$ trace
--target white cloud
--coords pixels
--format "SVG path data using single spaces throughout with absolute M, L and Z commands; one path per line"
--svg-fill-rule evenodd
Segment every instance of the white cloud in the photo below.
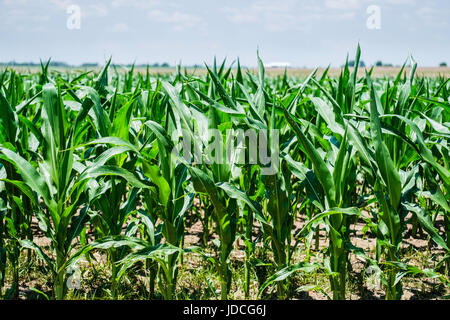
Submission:
M 244 11 L 236 8 L 228 7 L 224 7 L 226 8 L 221 8 L 220 10 L 225 13 L 227 19 L 231 22 L 236 24 L 247 23 L 257 22 L 259 20 L 259 16 L 255 12 L 251 12 L 247 10 Z
M 179 12 L 178 11 L 174 12 L 167 12 L 157 9 L 155 9 L 148 12 L 148 17 L 152 20 L 158 22 L 167 23 L 172 25 L 174 30 L 181 31 L 187 28 L 191 28 L 197 26 L 201 24 L 204 25 L 204 21 L 197 16 L 191 14 Z
M 258 1 L 254 2 L 249 6 L 247 8 L 243 7 L 238 8 L 234 7 L 225 7 L 220 10 L 225 13 L 226 19 L 232 23 L 236 24 L 251 23 L 261 23 L 267 31 L 281 31 L 291 29 L 295 26 L 297 18 L 301 15 L 296 15 L 294 9 L 295 3 L 289 0 L 287 1 L 282 1 L 275 3 L 268 1 Z
M 331 9 L 344 10 L 356 10 L 360 9 L 364 6 L 373 5 L 387 6 L 394 5 L 414 5 L 416 2 L 416 0 L 325 0 L 324 4 L 325 8 Z
M 30 0 L 3 0 L 3 4 L 8 5 L 22 5 L 29 4 Z
M 296 14 L 285 12 L 280 12 L 278 13 L 265 13 L 264 25 L 265 29 L 269 31 L 305 30 L 309 30 L 311 28 L 310 21 L 317 20 L 321 19 L 322 14 L 318 13 Z
M 449 24 L 448 21 L 448 16 L 446 11 L 434 7 L 426 6 L 427 7 L 422 7 L 416 10 L 416 15 L 422 20 L 423 24 L 423 25 L 432 26 L 439 28 L 447 28 Z
M 413 5 L 415 4 L 415 0 L 386 0 L 384 1 L 388 4 L 397 5 Z
M 83 3 L 79 3 L 75 0 L 49 0 L 58 9 L 65 11 L 71 5 L 77 5 L 80 7 L 82 16 L 83 18 L 94 17 L 105 17 L 109 14 L 109 10 L 107 6 L 103 4 L 91 4 L 87 5 Z
M 418 15 L 422 18 L 428 19 L 426 18 L 432 18 L 436 16 L 437 12 L 437 10 L 433 8 L 429 7 L 422 7 L 416 11 Z
M 349 12 L 344 12 L 337 14 L 333 14 L 329 16 L 330 20 L 335 21 L 340 21 L 351 20 L 355 19 L 357 14 L 356 13 L 355 11 L 347 11 Z
M 113 0 L 111 4 L 112 8 L 128 7 L 149 8 L 161 5 L 160 1 L 156 0 Z
M 24 8 L 20 7 L 21 8 L 13 8 L 8 10 L 6 15 L 2 16 L 0 20 L 0 25 L 8 26 L 8 30 L 27 31 L 40 31 L 44 30 L 44 24 L 48 23 L 51 19 L 50 15 L 46 14 L 37 14 Z M 23 23 L 25 21 L 28 23 Z
M 235 24 L 252 23 L 256 23 L 261 24 L 264 29 L 270 31 L 279 32 L 292 30 L 293 31 L 300 31 L 311 30 L 313 22 L 315 22 L 326 19 L 330 21 L 338 21 L 351 20 L 355 18 L 356 14 L 355 10 L 325 10 L 324 4 L 320 5 L 316 2 L 309 1 L 300 5 L 298 2 L 288 0 L 279 2 L 259 1 L 255 2 L 248 7 L 238 8 L 226 7 L 221 9 L 228 21 Z M 331 2 L 340 2 L 342 9 L 344 3 L 346 7 L 352 8 L 357 6 L 360 1 L 368 1 L 366 0 L 333 0 L 328 4 L 338 8 L 336 4 Z
M 348 10 L 359 9 L 362 1 L 358 0 L 326 0 L 325 3 L 325 7 L 331 9 Z
M 116 23 L 116 24 L 112 26 L 109 30 L 109 31 L 116 32 L 126 32 L 130 30 L 130 29 L 126 23 Z
M 50 0 L 51 3 L 57 7 L 57 8 L 62 10 L 66 10 L 69 5 L 74 4 L 75 4 L 74 1 L 70 0 Z
M 295 5 L 295 2 L 291 1 L 283 1 L 275 2 L 269 1 L 271 2 L 265 1 L 258 1 L 254 3 L 253 2 L 252 9 L 261 12 L 288 12 L 292 10 Z
M 104 5 L 100 4 L 91 4 L 85 8 L 83 7 L 81 7 L 82 13 L 84 17 L 103 17 L 107 16 L 109 12 L 108 8 Z

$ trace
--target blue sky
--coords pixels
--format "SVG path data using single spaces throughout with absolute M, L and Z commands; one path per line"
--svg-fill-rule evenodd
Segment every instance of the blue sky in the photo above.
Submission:
M 205 0 L 96 0 L 0 0 L 0 61 L 37 61 L 50 57 L 54 60 L 77 64 L 85 62 L 103 62 L 112 53 L 115 63 L 148 63 L 168 61 L 171 65 L 181 60 L 184 65 L 211 63 L 215 54 L 219 60 L 227 57 L 230 61 L 239 56 L 242 64 L 249 66 L 256 66 L 256 51 L 258 47 L 264 63 L 276 61 L 288 62 L 293 66 L 341 66 L 348 52 L 352 57 L 359 40 L 362 48 L 362 58 L 368 65 L 380 60 L 387 63 L 401 64 L 411 52 L 421 66 L 435 66 L 444 61 L 450 64 L 450 1 L 444 0 L 257 0 L 225 0 L 221 1 Z M 67 6 L 77 4 L 81 10 L 81 25 L 79 30 L 67 29 Z M 369 16 L 367 9 L 372 4 L 380 7 L 381 28 L 377 30 L 368 29 L 366 23 Z

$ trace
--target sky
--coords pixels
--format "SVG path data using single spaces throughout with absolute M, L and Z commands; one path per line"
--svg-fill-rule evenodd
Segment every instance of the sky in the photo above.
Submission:
M 232 0 L 96 0 L 0 0 L 0 61 L 33 62 L 50 58 L 55 61 L 62 61 L 76 65 L 87 62 L 103 63 L 111 54 L 115 63 L 144 63 L 167 62 L 172 65 L 180 62 L 184 65 L 211 63 L 216 55 L 218 60 L 225 58 L 230 62 L 239 57 L 241 64 L 249 67 L 257 65 L 256 54 L 258 48 L 263 62 L 287 62 L 294 67 L 324 67 L 328 65 L 339 67 L 344 63 L 348 53 L 352 59 L 359 41 L 362 51 L 362 59 L 368 65 L 380 60 L 385 63 L 402 64 L 411 53 L 420 66 L 436 66 L 442 62 L 450 63 L 450 1 L 446 0 Z M 80 11 L 68 11 L 75 6 Z

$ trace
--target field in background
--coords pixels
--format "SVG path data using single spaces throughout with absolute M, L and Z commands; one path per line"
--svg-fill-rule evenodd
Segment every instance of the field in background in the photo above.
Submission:
M 259 68 L 249 71 L 218 66 L 178 73 L 173 69 L 138 69 L 106 67 L 87 71 L 74 68 L 19 68 L 0 73 L 0 298 L 9 299 L 351 299 L 448 299 L 450 295 L 450 164 L 449 149 L 450 127 L 450 87 L 446 69 L 432 68 L 406 69 L 404 77 L 396 76 L 397 68 L 376 68 L 372 76 L 346 68 L 310 74 L 312 70 L 289 69 L 285 78 L 282 69 L 265 69 L 258 58 Z M 172 152 L 186 140 L 201 148 L 200 159 L 189 159 L 190 148 Z M 240 130 L 255 133 L 259 140 L 237 139 Z M 268 155 L 275 171 L 266 175 L 268 163 L 261 160 Z M 212 153 L 209 148 L 212 140 L 225 141 Z M 228 146 L 233 146 L 229 160 L 219 156 Z M 249 161 L 253 149 L 258 151 L 257 161 Z
M 418 67 L 416 73 L 417 76 L 424 77 L 436 77 L 441 76 L 446 77 L 450 77 L 450 67 Z M 378 77 L 385 77 L 383 76 L 395 77 L 401 69 L 400 67 L 374 67 L 373 76 Z M 305 68 L 287 68 L 286 71 L 288 76 L 306 78 L 315 69 Z M 95 68 L 87 68 L 69 67 L 71 68 L 50 67 L 50 70 L 59 72 L 78 71 L 92 71 L 97 72 L 101 70 L 101 67 Z M 172 74 L 177 71 L 175 67 L 163 68 L 158 67 L 156 68 L 150 67 L 150 73 L 154 75 L 157 74 Z M 207 68 L 195 68 L 191 67 L 185 68 L 182 67 L 183 73 L 185 69 L 189 74 L 196 75 L 206 75 L 207 72 Z M 282 68 L 266 68 L 266 74 L 273 76 L 283 75 L 286 70 Z M 19 72 L 29 72 L 33 73 L 40 72 L 40 67 L 11 67 Z M 331 76 L 338 76 L 343 69 L 344 68 L 331 68 L 328 74 Z M 127 72 L 131 67 L 116 67 L 117 72 Z M 135 71 L 142 74 L 146 74 L 146 68 L 142 67 L 137 67 Z M 358 70 L 358 76 L 363 76 L 365 72 L 363 67 Z M 325 68 L 319 68 L 316 74 L 320 75 L 324 72 Z M 257 68 L 250 68 L 249 71 L 253 73 L 257 73 Z M 410 68 L 405 68 L 404 72 L 407 76 L 410 72 Z M 1 71 L 6 67 L 0 67 Z M 370 66 L 365 69 L 369 70 Z M 235 73 L 236 69 L 231 72 Z

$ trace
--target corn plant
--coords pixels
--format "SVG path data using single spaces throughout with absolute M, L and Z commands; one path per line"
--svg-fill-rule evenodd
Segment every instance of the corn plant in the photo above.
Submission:
M 176 248 L 180 247 L 184 234 L 184 216 L 192 203 L 192 195 L 186 195 L 183 185 L 187 178 L 187 168 L 182 164 L 176 164 L 176 159 L 173 153 L 173 143 L 166 130 L 156 123 L 152 121 L 147 121 L 144 125 L 154 134 L 159 152 L 159 160 L 144 157 L 142 160 L 144 175 L 148 177 L 157 187 L 157 192 L 146 191 L 143 198 L 150 215 L 158 218 L 162 220 L 161 231 L 163 236 L 169 244 Z M 165 256 L 164 267 L 161 276 L 164 280 L 164 284 L 160 286 L 163 296 L 167 299 L 174 299 L 178 273 L 177 262 L 180 253 L 176 250 L 173 254 Z
M 18 261 L 20 253 L 20 247 L 18 241 L 22 239 L 32 240 L 33 236 L 30 228 L 32 216 L 32 205 L 29 199 L 13 183 L 5 183 L 5 192 L 2 196 L 7 206 L 3 214 L 4 226 L 8 241 L 3 244 L 3 261 L 10 260 L 13 266 L 13 284 L 7 295 L 18 298 Z M 15 74 L 15 72 L 11 72 L 9 78 L 9 102 L 0 92 L 0 107 L 2 111 L 2 116 L 0 120 L 1 129 L 3 133 L 1 143 L 16 151 L 24 157 L 30 158 L 27 148 L 35 149 L 36 144 L 30 141 L 30 131 L 36 133 L 37 131 L 35 125 L 27 119 L 27 112 L 32 113 L 32 108 L 28 106 L 35 100 L 36 96 L 29 99 L 20 105 L 18 102 L 18 97 L 23 89 L 23 83 L 20 77 Z M 15 181 L 20 180 L 20 176 L 16 173 L 12 164 L 5 160 L 1 160 L 5 175 L 3 181 Z M 37 137 L 42 137 L 38 132 Z
M 39 198 L 45 205 L 45 210 L 36 212 L 42 230 L 49 237 L 55 257 L 54 259 L 45 254 L 40 247 L 28 240 L 20 240 L 21 245 L 34 250 L 48 265 L 52 273 L 54 282 L 53 287 L 55 299 L 63 299 L 66 292 L 65 276 L 67 268 L 76 256 L 72 256 L 72 242 L 80 233 L 88 218 L 87 213 L 85 187 L 89 178 L 105 175 L 125 176 L 132 180 L 125 170 L 112 166 L 108 167 L 102 166 L 95 167 L 86 170 L 80 175 L 74 170 L 73 139 L 80 129 L 79 124 L 86 115 L 92 104 L 91 100 L 86 99 L 83 104 L 83 109 L 77 116 L 72 127 L 68 125 L 69 117 L 61 100 L 61 93 L 52 85 L 48 84 L 43 87 L 42 133 L 45 139 L 43 162 L 39 162 L 39 171 L 17 153 L 3 147 L 0 149 L 6 160 L 15 165 L 19 171 L 24 182 L 16 181 L 9 182 L 20 188 L 39 208 Z
M 178 66 L 173 74 L 154 74 L 149 66 L 144 70 L 134 65 L 127 69 L 107 62 L 100 71 L 53 70 L 49 61 L 42 62 L 38 73 L 8 68 L 0 72 L 0 294 L 4 299 L 20 297 L 21 270 L 32 270 L 35 257 L 43 260 L 52 279 L 53 299 L 64 299 L 69 292 L 66 284 L 69 268 L 85 257 L 89 263 L 81 266 L 87 270 L 106 271 L 107 297 L 118 298 L 135 291 L 125 285 L 135 272 L 143 272 L 149 281 L 148 299 L 190 299 L 189 288 L 180 289 L 190 272 L 191 252 L 203 257 L 198 271 L 207 283 L 194 294 L 217 296 L 211 276 L 218 279 L 221 300 L 231 298 L 234 278 L 248 299 L 256 289 L 260 298 L 270 298 L 274 289 L 278 299 L 289 299 L 295 291 L 317 290 L 334 299 L 349 299 L 350 282 L 356 274 L 364 280 L 369 267 L 379 275 L 387 299 L 402 299 L 403 281 L 408 276 L 436 279 L 447 286 L 450 267 L 449 170 L 449 80 L 445 76 L 423 77 L 417 72 L 417 65 L 412 58 L 393 76 L 374 76 L 376 69 L 368 69 L 364 77 L 358 72 L 361 50 L 357 47 L 353 70 L 348 60 L 335 77 L 331 68 L 315 70 L 306 77 L 293 75 L 287 69 L 274 77 L 266 70 L 257 52 L 257 70 L 247 69 L 224 60 L 193 71 Z M 406 237 L 425 237 L 430 255 L 425 268 L 420 268 L 405 255 Z M 187 247 L 187 231 L 200 218 L 200 246 Z M 377 238 L 373 248 L 359 248 L 354 240 L 359 237 L 358 232 Z M 291 284 L 318 278 L 321 273 L 329 279 L 329 286 L 307 285 L 296 288 Z M 104 268 L 98 268 L 93 251 L 106 257 Z M 353 270 L 354 256 L 363 261 L 363 270 Z M 42 235 L 50 241 L 50 248 L 37 246 Z M 251 137 L 249 131 L 257 132 L 258 144 Z

